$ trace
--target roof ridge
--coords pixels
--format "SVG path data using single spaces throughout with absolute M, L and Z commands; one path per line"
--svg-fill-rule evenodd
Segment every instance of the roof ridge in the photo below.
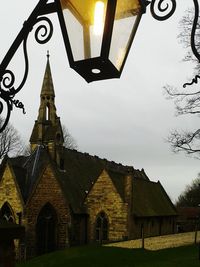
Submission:
M 83 156 L 84 156 L 96 159 L 102 161 L 106 164 L 105 167 L 109 167 L 109 169 L 113 167 L 118 167 L 117 170 L 125 171 L 125 170 L 129 172 L 134 172 L 134 170 L 135 170 L 133 166 L 123 165 L 122 163 L 118 163 L 114 161 L 109 160 L 105 158 L 100 158 L 100 157 L 96 155 L 92 155 L 87 152 L 82 152 L 75 149 L 64 148 L 67 149 L 65 150 L 71 151 L 75 153 L 77 153 Z M 115 169 L 116 171 L 116 168 Z
M 134 179 L 141 181 L 143 181 L 151 183 L 158 184 L 159 181 L 155 182 L 157 181 L 153 181 L 149 179 L 141 179 L 141 177 L 134 177 Z

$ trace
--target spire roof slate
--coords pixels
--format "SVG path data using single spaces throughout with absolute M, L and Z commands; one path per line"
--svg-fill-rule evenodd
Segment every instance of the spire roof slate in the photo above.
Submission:
M 55 95 L 53 83 L 51 71 L 49 59 L 49 55 L 47 55 L 47 62 L 44 76 L 42 88 L 41 92 L 41 96 L 45 95 L 46 97 L 47 95 L 55 97 Z

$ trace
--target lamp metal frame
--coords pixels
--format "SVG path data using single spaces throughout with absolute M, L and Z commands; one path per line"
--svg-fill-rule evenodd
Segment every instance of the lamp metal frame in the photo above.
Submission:
M 64 22 L 63 16 L 61 14 L 62 12 L 60 0 L 54 0 L 52 3 L 47 0 L 40 0 L 29 17 L 24 23 L 22 28 L 3 59 L 0 65 L 0 117 L 5 110 L 6 115 L 0 128 L 0 134 L 5 128 L 9 121 L 11 113 L 14 107 L 22 109 L 23 113 L 26 114 L 24 104 L 15 98 L 16 94 L 25 86 L 29 71 L 29 63 L 27 49 L 27 40 L 34 27 L 36 27 L 35 36 L 36 41 L 40 44 L 46 44 L 51 38 L 53 34 L 53 24 L 47 15 L 54 13 L 58 13 L 58 16 L 62 33 L 66 33 L 63 37 L 66 48 L 70 66 L 77 71 L 85 66 L 85 68 L 90 67 L 91 61 L 89 60 L 84 60 L 84 64 L 80 62 L 73 66 L 73 55 L 70 47 L 70 42 Z M 145 13 L 147 6 L 150 6 L 150 11 L 153 18 L 159 21 L 163 21 L 169 19 L 174 13 L 176 9 L 176 0 L 140 0 L 142 7 L 142 13 Z M 15 75 L 12 71 L 8 69 L 8 66 L 21 44 L 23 47 L 25 65 L 25 69 L 21 83 L 15 88 Z M 199 5 L 198 0 L 193 0 L 195 10 L 193 26 L 191 33 L 191 48 L 194 55 L 200 63 L 200 54 L 195 45 L 195 36 L 199 14 Z M 110 38 L 103 40 L 104 51 L 108 53 L 110 46 Z M 109 14 L 106 24 L 109 30 L 109 35 L 111 38 L 112 32 L 112 25 L 109 25 L 109 17 L 113 17 L 113 14 Z M 103 74 L 105 78 L 109 78 L 109 65 Z M 108 10 L 112 10 L 112 1 L 108 0 L 110 6 Z M 97 78 L 92 80 L 100 80 L 104 78 L 98 75 Z M 193 82 L 197 82 L 198 78 L 196 75 Z M 96 58 L 97 65 L 100 59 Z M 116 78 L 120 76 L 120 75 L 116 73 Z M 139 24 L 140 18 L 137 23 Z M 122 67 L 123 70 L 124 65 Z

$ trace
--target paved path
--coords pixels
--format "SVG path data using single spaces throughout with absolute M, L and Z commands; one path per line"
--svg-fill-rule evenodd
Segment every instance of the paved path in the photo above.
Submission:
M 152 250 L 158 250 L 167 248 L 176 247 L 187 245 L 194 244 L 195 237 L 195 233 L 194 232 L 190 232 L 188 233 L 184 233 L 169 235 L 154 237 L 149 238 L 145 238 L 145 242 L 144 243 L 145 249 Z M 126 248 L 141 248 L 142 244 L 142 240 L 140 239 L 136 239 L 138 240 L 133 240 L 121 242 L 114 243 L 106 245 L 106 246 L 110 246 Z M 197 237 L 197 242 L 200 242 L 200 232 L 198 232 Z

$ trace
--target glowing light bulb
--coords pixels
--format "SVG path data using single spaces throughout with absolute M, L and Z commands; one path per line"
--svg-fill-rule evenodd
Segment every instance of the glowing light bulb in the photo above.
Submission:
M 97 35 L 101 35 L 103 31 L 104 21 L 104 3 L 101 1 L 97 1 L 95 5 L 94 16 L 94 34 Z

